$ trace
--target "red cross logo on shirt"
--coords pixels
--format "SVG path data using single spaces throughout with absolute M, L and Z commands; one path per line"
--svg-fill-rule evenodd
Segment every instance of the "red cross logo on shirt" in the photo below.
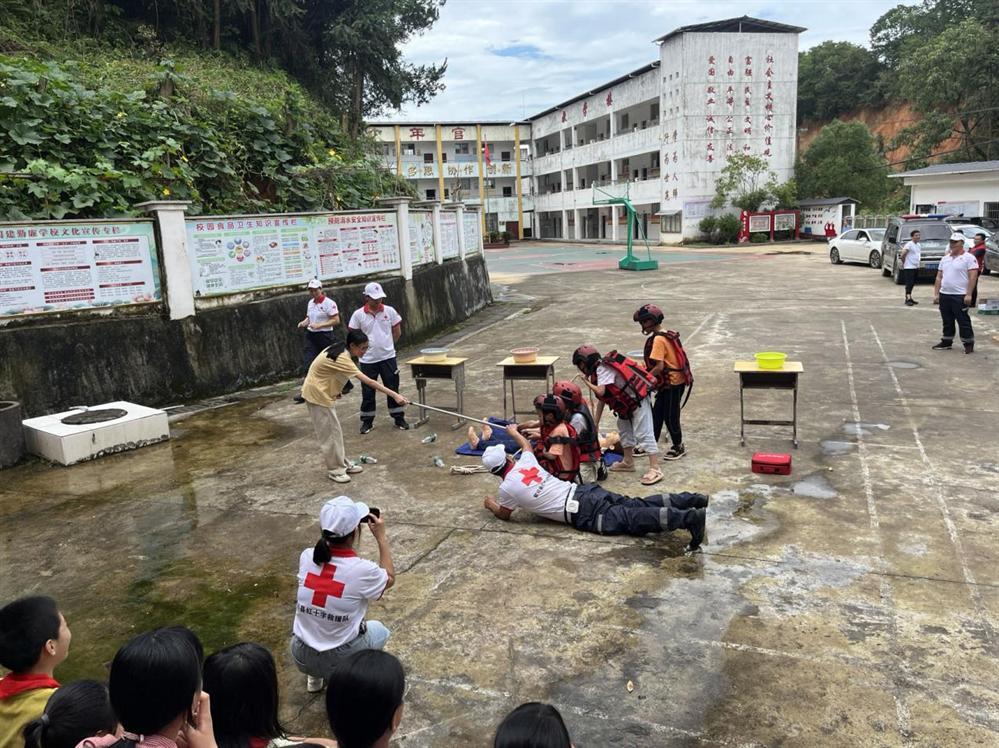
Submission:
M 524 485 L 529 486 L 533 483 L 542 483 L 543 480 L 539 473 L 539 468 L 531 468 L 530 470 L 524 469 L 519 470 L 523 477 L 522 482 Z
M 313 590 L 312 605 L 319 607 L 325 607 L 329 594 L 338 598 L 342 597 L 345 586 L 342 582 L 336 581 L 334 577 L 337 566 L 330 564 L 324 564 L 319 575 L 307 573 L 303 586 Z

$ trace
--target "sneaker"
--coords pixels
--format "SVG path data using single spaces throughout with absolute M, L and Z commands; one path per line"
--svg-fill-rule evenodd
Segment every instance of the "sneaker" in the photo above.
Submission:
M 942 341 L 932 347 L 932 350 L 948 350 L 952 348 L 952 343 L 950 342 Z
M 404 418 L 401 417 L 394 419 L 395 427 L 400 430 L 410 430 L 410 425 Z
M 964 344 L 964 350 L 965 354 L 969 354 L 973 353 L 974 349 L 974 343 L 968 343 Z
M 293 398 L 294 402 L 299 404 L 306 403 L 305 398 L 300 395 Z
M 347 483 L 351 482 L 351 478 L 345 473 L 347 472 L 342 473 L 331 471 L 327 473 L 329 479 L 337 483 Z
M 910 299 L 912 305 L 918 305 L 919 303 L 919 302 L 913 299 Z
M 307 677 L 307 693 L 317 693 L 323 690 L 325 686 L 325 680 L 326 679 L 309 675 Z
M 369 421 L 362 421 L 360 428 L 360 434 L 366 434 L 370 432 L 373 428 L 373 422 Z
M 906 306 L 911 306 L 915 305 L 916 301 L 915 303 L 912 299 L 906 299 L 904 303 L 905 303 Z
M 682 458 L 686 453 L 685 447 L 683 445 L 675 446 L 675 445 L 663 455 L 663 459 L 672 461 Z
M 352 461 L 348 461 L 348 465 L 346 468 L 346 474 L 357 474 L 363 472 L 363 467 L 359 464 Z

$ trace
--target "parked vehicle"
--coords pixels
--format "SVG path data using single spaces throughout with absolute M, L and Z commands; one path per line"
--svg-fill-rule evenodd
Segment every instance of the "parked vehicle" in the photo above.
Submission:
M 956 231 L 962 233 L 965 237 L 965 249 L 970 250 L 974 245 L 974 236 L 983 232 L 986 236 L 986 266 L 983 274 L 990 274 L 992 270 L 999 268 L 999 243 L 997 243 L 997 236 L 982 226 L 973 224 L 956 225 L 952 224 L 952 228 Z M 992 264 L 990 268 L 989 264 L 989 255 L 992 254 Z
M 985 217 L 970 217 L 950 215 L 944 219 L 949 223 L 953 224 L 970 225 L 986 229 L 988 233 L 999 231 L 999 221 Z
M 839 264 L 843 262 L 859 262 L 864 263 L 875 269 L 880 268 L 882 264 L 881 245 L 886 229 L 868 229 L 860 229 L 848 230 L 829 240 L 829 251 L 830 263 Z
M 910 240 L 911 232 L 917 229 L 921 234 L 921 252 L 920 267 L 916 278 L 935 277 L 940 261 L 948 251 L 949 238 L 953 230 L 952 225 L 943 220 L 919 216 L 903 216 L 890 219 L 881 246 L 883 276 L 891 276 L 897 285 L 905 283 L 901 274 L 902 266 L 900 255 L 902 246 Z

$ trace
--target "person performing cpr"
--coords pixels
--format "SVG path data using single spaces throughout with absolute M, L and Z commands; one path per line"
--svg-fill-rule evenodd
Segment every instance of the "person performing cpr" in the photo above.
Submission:
M 579 452 L 579 475 L 581 483 L 594 483 L 602 479 L 601 473 L 605 473 L 599 434 L 594 419 L 582 396 L 582 389 L 572 381 L 559 380 L 553 384 L 553 394 L 562 399 L 567 411 L 569 424 L 575 432 L 576 445 Z
M 613 493 L 594 483 L 580 485 L 554 477 L 539 464 L 528 442 L 515 425 L 507 426 L 507 432 L 521 446 L 520 458 L 514 459 L 499 445 L 489 447 L 482 456 L 482 464 L 501 480 L 497 499 L 491 496 L 485 498 L 484 507 L 500 520 L 509 520 L 515 509 L 523 509 L 550 520 L 570 525 L 579 530 L 605 535 L 642 535 L 680 529 L 689 530 L 692 538 L 685 550 L 691 552 L 697 551 L 705 540 L 705 518 L 709 497 L 698 493 L 655 494 L 644 498 L 635 498 Z
M 594 420 L 598 427 L 605 404 L 616 414 L 623 459 L 609 468 L 609 472 L 634 472 L 634 449 L 636 445 L 642 447 L 649 460 L 649 468 L 640 481 L 644 485 L 652 485 L 662 480 L 663 474 L 659 466 L 658 445 L 654 434 L 651 395 L 654 380 L 643 367 L 631 359 L 613 350 L 604 357 L 591 345 L 582 345 L 573 352 L 572 362 L 583 375 L 580 379 L 598 398 Z

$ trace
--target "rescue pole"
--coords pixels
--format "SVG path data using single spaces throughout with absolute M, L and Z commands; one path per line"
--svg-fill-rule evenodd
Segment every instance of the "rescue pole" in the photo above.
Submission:
M 419 403 L 413 402 L 409 404 L 418 408 L 425 409 L 448 415 L 454 416 L 458 418 L 489 426 L 492 428 L 504 428 L 501 426 L 491 422 L 479 419 L 456 412 Z

